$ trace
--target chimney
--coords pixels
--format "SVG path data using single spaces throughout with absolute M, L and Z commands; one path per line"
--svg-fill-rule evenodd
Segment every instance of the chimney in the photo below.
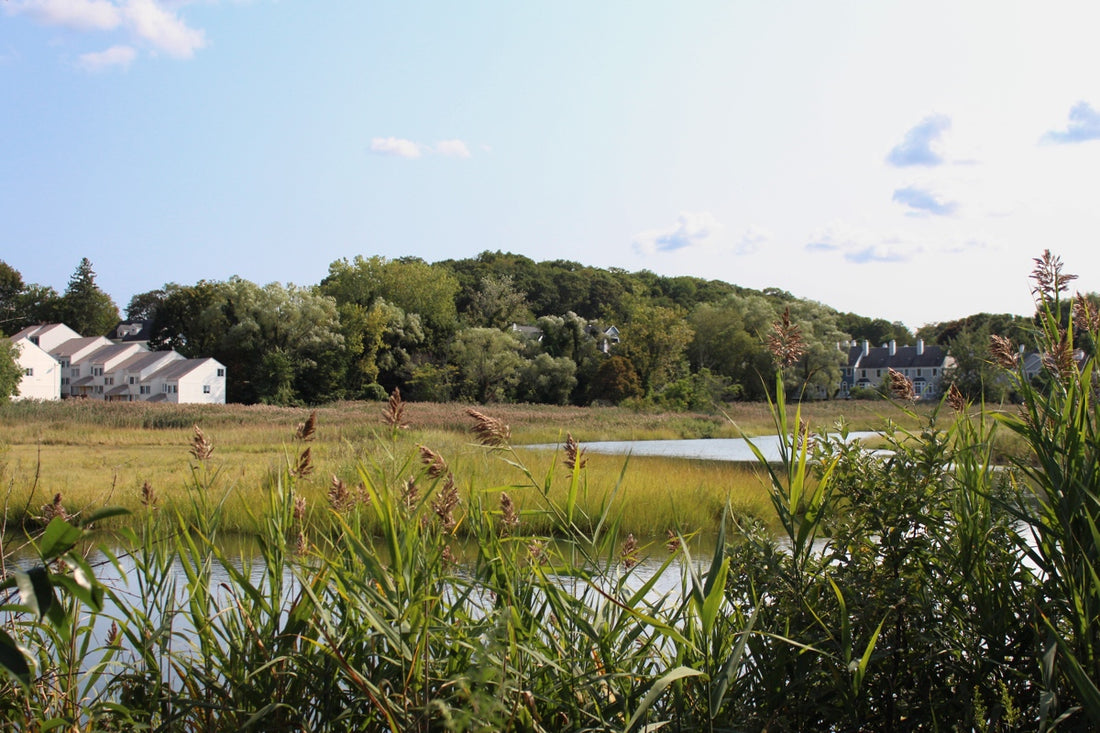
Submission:
M 916 344 L 916 352 L 917 356 L 923 355 L 924 351 L 924 344 L 923 339 L 917 339 Z
M 869 353 L 869 341 L 865 338 L 862 343 L 862 352 L 863 356 L 867 356 Z
M 896 353 L 896 340 L 891 339 L 889 342 L 889 356 L 893 357 Z

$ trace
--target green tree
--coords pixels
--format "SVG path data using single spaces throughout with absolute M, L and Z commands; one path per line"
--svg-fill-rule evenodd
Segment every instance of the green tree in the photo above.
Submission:
M 617 348 L 621 354 L 630 360 L 636 370 L 644 391 L 648 395 L 659 389 L 669 380 L 675 378 L 686 367 L 685 354 L 693 335 L 692 329 L 686 321 L 682 310 L 640 303 L 634 307 L 630 321 L 621 329 L 622 335 L 621 341 Z
M 120 320 L 118 308 L 108 294 L 101 290 L 95 283 L 95 273 L 89 258 L 83 258 L 71 277 L 67 288 L 61 299 L 57 314 L 59 320 L 77 332 L 87 336 L 107 334 Z
M 513 323 L 526 323 L 531 317 L 526 298 L 526 293 L 516 289 L 513 279 L 507 275 L 500 276 L 490 275 L 483 278 L 478 289 L 471 298 L 469 306 L 465 314 L 469 325 L 504 329 Z
M 450 361 L 457 368 L 459 398 L 482 403 L 511 401 L 520 378 L 520 370 L 524 363 L 519 354 L 523 345 L 510 335 L 497 329 L 489 328 L 471 328 L 458 331 L 450 350 Z
M 411 258 L 391 260 L 378 256 L 367 258 L 356 256 L 352 262 L 340 260 L 330 264 L 329 273 L 319 285 L 320 292 L 335 299 L 337 304 L 355 303 L 369 309 L 378 297 L 398 307 L 406 314 L 418 314 L 431 344 L 441 345 L 446 343 L 457 326 L 456 298 L 459 288 L 458 281 L 447 268 L 430 265 L 419 259 Z
M 0 402 L 7 402 L 12 397 L 17 395 L 20 382 L 23 376 L 23 371 L 18 362 L 18 347 L 9 339 L 0 339 Z
M 633 365 L 628 358 L 620 355 L 612 355 L 603 361 L 596 372 L 589 390 L 589 394 L 592 401 L 604 401 L 617 404 L 627 399 L 643 396 L 644 392 L 641 381 Z
M 553 358 L 544 352 L 521 365 L 517 393 L 519 401 L 562 405 L 567 404 L 577 384 L 576 373 L 576 364 L 568 357 Z

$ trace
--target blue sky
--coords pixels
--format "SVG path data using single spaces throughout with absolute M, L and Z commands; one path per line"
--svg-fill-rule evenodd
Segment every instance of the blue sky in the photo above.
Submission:
M 418 256 L 432 262 L 497 249 L 597 266 L 716 278 L 754 288 L 778 287 L 835 307 L 917 326 L 981 311 L 1029 313 L 1031 260 L 1047 248 L 1062 256 L 1082 291 L 1100 290 L 1100 180 L 1100 3 L 928 2 L 468 2 L 464 3 L 262 0 L 0 0 L 0 256 L 30 281 L 63 289 L 82 256 L 92 259 L 99 283 L 123 309 L 132 295 L 164 285 L 238 276 L 257 282 L 318 283 L 332 261 L 357 255 Z

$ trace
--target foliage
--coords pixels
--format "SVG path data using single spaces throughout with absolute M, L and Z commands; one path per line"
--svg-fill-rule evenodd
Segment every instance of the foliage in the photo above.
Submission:
M 54 315 L 57 321 L 64 323 L 78 333 L 90 336 L 106 335 L 120 320 L 118 308 L 110 297 L 96 285 L 92 264 L 88 258 L 83 258 L 71 277 Z
M 6 402 L 11 398 L 18 395 L 19 386 L 23 376 L 23 371 L 18 362 L 19 346 L 7 339 L 0 337 L 0 402 Z

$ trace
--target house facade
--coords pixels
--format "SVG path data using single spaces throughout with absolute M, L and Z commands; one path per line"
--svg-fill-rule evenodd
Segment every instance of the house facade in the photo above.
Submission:
M 57 360 L 29 339 L 24 337 L 10 339 L 17 352 L 16 361 L 23 373 L 22 377 L 12 398 L 16 400 L 55 400 L 60 398 L 61 367 Z
M 940 395 L 944 371 L 954 365 L 954 360 L 942 347 L 927 345 L 918 339 L 915 346 L 898 346 L 894 340 L 880 347 L 871 347 L 867 339 L 857 345 L 846 343 L 838 346 L 847 350 L 848 358 L 842 374 L 839 397 L 847 398 L 854 387 L 877 389 L 887 377 L 891 369 L 905 376 L 911 383 L 919 399 L 933 399 Z
M 60 323 L 26 328 L 14 336 L 13 341 L 24 340 L 45 353 L 56 365 L 58 382 L 54 396 L 41 398 L 77 397 L 110 401 L 165 401 L 179 403 L 199 403 L 224 404 L 226 397 L 226 368 L 212 358 L 187 359 L 175 351 L 150 351 L 143 341 L 114 342 L 104 337 L 83 337 Z

